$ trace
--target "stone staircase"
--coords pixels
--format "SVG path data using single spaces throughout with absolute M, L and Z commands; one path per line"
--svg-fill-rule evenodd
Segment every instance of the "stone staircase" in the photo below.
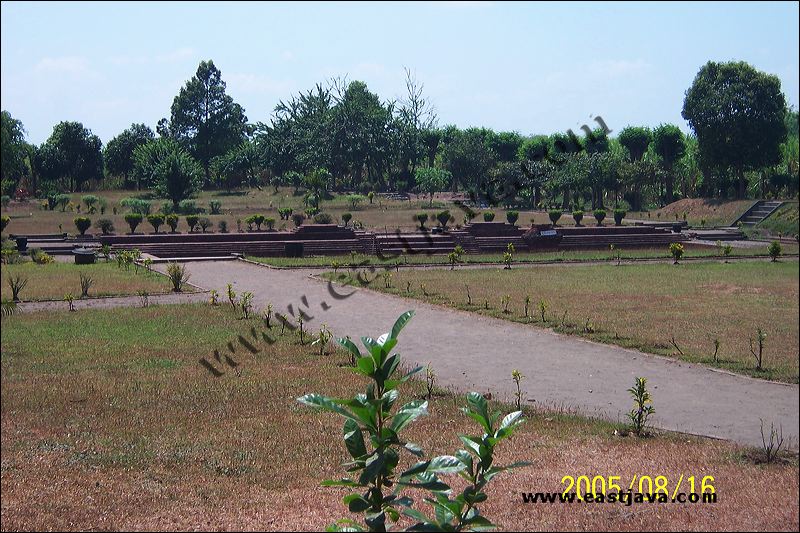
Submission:
M 761 222 L 769 216 L 784 203 L 781 201 L 763 201 L 758 201 L 747 211 L 732 224 L 735 226 L 740 222 L 745 226 L 753 226 Z

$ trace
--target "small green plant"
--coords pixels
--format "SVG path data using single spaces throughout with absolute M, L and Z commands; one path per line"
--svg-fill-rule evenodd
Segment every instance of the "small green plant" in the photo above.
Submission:
M 271 319 L 273 315 L 273 307 L 271 303 L 269 303 L 266 308 L 263 312 L 263 318 L 265 325 L 268 329 L 271 329 Z
M 448 210 L 444 210 L 436 214 L 436 219 L 443 230 L 446 230 L 447 223 L 453 218 Z
M 548 304 L 545 300 L 541 299 L 538 303 L 538 308 L 542 323 L 546 322 L 546 313 L 548 309 Z
M 199 216 L 195 215 L 189 215 L 185 217 L 189 230 L 190 233 L 194 232 L 198 224 L 199 220 Z
M 141 308 L 145 308 L 149 306 L 149 293 L 147 290 L 141 289 L 136 292 L 138 293 Z
M 16 301 L 6 300 L 2 300 L 0 303 L 0 315 L 3 317 L 14 315 L 19 310 L 19 306 L 18 306 Z
M 683 257 L 684 253 L 684 246 L 680 243 L 671 243 L 669 247 L 669 251 L 674 260 L 674 264 L 679 264 L 679 260 Z
M 411 287 L 412 283 L 411 281 L 407 281 L 406 284 L 406 292 L 410 294 L 411 292 Z
M 489 311 L 490 307 L 488 299 L 485 298 L 484 301 L 484 309 Z
M 415 221 L 419 224 L 419 228 L 422 232 L 426 230 L 425 226 L 425 222 L 428 220 L 429 216 L 427 213 L 418 213 L 413 216 L 413 217 Z
M 415 400 L 395 409 L 399 395 L 397 387 L 423 368 L 419 366 L 401 377 L 394 376 L 401 367 L 399 355 L 390 353 L 398 343 L 397 336 L 413 315 L 413 310 L 400 316 L 390 332 L 376 340 L 366 336 L 362 340 L 368 351 L 364 356 L 350 339 L 337 339 L 356 361 L 355 371 L 371 380 L 365 394 L 358 394 L 349 400 L 338 400 L 317 394 L 309 394 L 297 399 L 301 404 L 335 413 L 344 418 L 344 442 L 352 460 L 347 466 L 353 478 L 324 481 L 323 486 L 347 487 L 359 490 L 343 498 L 350 512 L 363 514 L 366 528 L 372 531 L 386 531 L 387 520 L 396 521 L 403 515 L 413 520 L 410 531 L 455 531 L 492 527 L 491 523 L 479 513 L 478 504 L 486 500 L 485 487 L 500 472 L 528 464 L 520 463 L 504 466 L 493 465 L 495 448 L 500 441 L 510 436 L 522 421 L 522 413 L 518 411 L 508 415 L 500 421 L 500 412 L 490 412 L 487 400 L 482 395 L 473 392 L 467 395 L 467 405 L 463 412 L 478 422 L 483 430 L 481 436 L 460 436 L 467 449 L 417 462 L 401 473 L 396 472 L 403 453 L 409 453 L 420 459 L 424 454 L 420 446 L 405 441 L 400 435 L 407 426 L 427 413 L 428 401 Z M 434 518 L 430 518 L 414 507 L 414 499 L 400 493 L 407 489 L 423 489 L 433 494 L 424 500 L 435 508 Z M 466 481 L 467 487 L 456 497 L 451 500 L 451 488 L 439 476 L 457 474 Z M 328 528 L 332 530 L 361 530 L 362 526 L 350 520 L 344 520 Z
M 209 304 L 212 306 L 218 306 L 219 304 L 219 295 L 218 291 L 212 289 L 209 294 Z
M 176 232 L 179 221 L 179 216 L 173 213 L 166 215 L 165 220 L 167 226 L 169 226 L 172 233 Z
M 501 298 L 501 302 L 503 306 L 503 311 L 504 315 L 509 313 L 508 307 L 510 303 L 511 297 L 510 295 L 505 295 Z
M 103 235 L 107 235 L 113 232 L 115 228 L 114 227 L 113 222 L 109 219 L 98 219 L 95 223 L 95 228 L 100 229 Z
M 202 233 L 205 233 L 207 229 L 212 228 L 213 228 L 213 224 L 211 220 L 206 217 L 202 217 L 198 219 L 198 223 L 201 228 Z
M 341 219 L 344 225 L 344 227 L 348 227 L 349 222 L 352 218 L 352 214 L 348 212 L 341 214 Z
M 627 415 L 631 423 L 631 430 L 639 437 L 646 435 L 648 418 L 656 412 L 652 404 L 652 398 L 647 388 L 647 379 L 642 377 L 637 377 L 634 386 L 628 389 L 628 391 L 634 401 L 634 408 Z
M 275 218 L 271 217 L 266 217 L 264 220 L 265 225 L 266 224 L 268 232 L 269 231 L 273 231 L 275 226 L 276 221 Z
M 233 288 L 233 285 L 229 282 L 226 287 L 227 296 L 233 310 L 235 310 L 237 306 L 237 295 Z
M 602 223 L 606 216 L 606 211 L 603 209 L 595 209 L 593 212 L 594 218 L 595 218 L 597 222 L 597 226 L 602 226 L 603 224 Z
M 10 217 L 6 215 L 2 215 L 1 217 L 0 215 L 0 232 L 5 231 L 6 228 L 10 222 Z
M 426 285 L 423 283 L 420 284 L 420 289 L 424 296 L 429 296 L 428 291 L 427 293 Z
M 553 209 L 548 211 L 548 216 L 554 226 L 557 226 L 558 220 L 560 219 L 562 215 L 562 211 L 560 210 Z
M 764 344 L 767 336 L 765 332 L 759 326 L 756 333 L 756 339 L 751 338 L 749 339 L 750 351 L 756 360 L 756 370 L 762 370 L 764 348 Z
M 110 262 L 111 250 L 111 246 L 108 244 L 102 244 L 100 248 L 100 255 L 104 258 L 106 262 Z
M 617 261 L 617 266 L 620 266 L 621 262 L 621 249 L 612 243 L 609 246 L 611 253 L 611 259 Z
M 495 213 L 491 211 L 488 211 L 483 213 L 483 218 L 485 222 L 491 222 L 493 221 L 495 217 Z
M 529 307 L 531 300 L 530 296 L 526 295 L 524 302 L 524 316 L 525 318 L 529 318 Z
M 221 205 L 222 205 L 221 201 L 217 200 L 210 200 L 209 204 L 210 214 L 215 215 L 217 215 L 221 213 Z
M 68 309 L 71 313 L 72 312 L 76 311 L 74 304 L 74 296 L 72 293 L 68 293 L 64 296 L 63 300 L 68 303 Z
M 772 241 L 768 247 L 768 253 L 771 258 L 771 262 L 776 262 L 778 258 L 782 253 L 782 247 L 779 241 Z
M 73 221 L 81 236 L 84 236 L 86 231 L 91 227 L 91 220 L 87 217 L 76 217 Z
M 512 378 L 515 384 L 516 388 L 515 397 L 516 404 L 516 408 L 519 412 L 522 409 L 521 404 L 524 394 L 521 389 L 521 382 L 524 378 L 524 377 L 519 370 L 514 369 L 512 372 Z
M 147 257 L 142 262 L 143 266 L 144 266 L 147 273 L 152 273 L 153 258 Z
M 425 368 L 426 376 L 426 399 L 431 400 L 435 386 L 437 378 L 436 374 L 432 366 L 432 363 L 429 362 Z
M 329 343 L 333 336 L 332 332 L 330 330 L 327 325 L 323 323 L 320 328 L 318 336 L 316 340 L 315 340 L 310 344 L 314 345 L 318 345 L 319 349 L 319 355 L 321 356 L 325 355 Z
M 42 265 L 51 263 L 54 261 L 53 257 L 48 254 L 39 248 L 30 248 L 29 251 L 29 255 L 34 263 Z
M 305 219 L 304 215 L 300 213 L 296 213 L 291 215 L 291 217 L 292 221 L 295 226 L 296 227 L 300 227 L 303 223 Z
M 719 349 L 721 344 L 719 338 L 714 338 L 713 341 L 714 348 L 713 359 L 716 364 L 718 361 L 718 355 Z
M 143 215 L 139 213 L 128 213 L 124 215 L 124 219 L 129 226 L 131 234 L 134 234 L 136 229 L 143 219 Z
M 297 319 L 299 330 L 300 344 L 304 346 L 304 321 L 303 316 L 304 315 L 300 314 Z
M 511 211 L 507 211 L 506 216 L 508 223 L 515 225 L 519 217 L 519 212 L 515 210 L 509 210 Z
M 774 427 L 774 423 L 771 422 L 770 426 L 769 437 L 767 438 L 764 433 L 764 424 L 763 419 L 760 419 L 761 427 L 762 446 L 761 450 L 763 453 L 764 461 L 769 464 L 773 462 L 777 458 L 784 443 L 784 438 L 781 425 L 778 430 Z
M 252 309 L 252 305 L 253 295 L 250 291 L 246 291 L 241 294 L 240 302 L 240 306 L 245 320 L 249 319 Z
M 506 251 L 503 255 L 502 263 L 505 265 L 503 269 L 511 269 L 511 267 L 513 260 L 513 253 L 508 251 Z
M 333 224 L 333 218 L 330 214 L 326 213 L 318 213 L 313 216 L 313 219 L 316 224 Z
M 469 286 L 467 285 L 465 285 L 467 298 L 467 305 L 471 306 L 472 305 L 472 301 Z
M 164 224 L 165 220 L 164 215 L 160 214 L 148 214 L 147 219 L 148 223 L 153 227 L 155 233 L 158 234 L 160 227 Z
M 89 276 L 83 273 L 84 272 L 79 272 L 80 283 L 81 291 L 81 298 L 88 298 L 88 293 L 90 289 L 94 284 L 94 280 Z
M 627 211 L 624 209 L 620 209 L 618 208 L 613 210 L 613 216 L 615 221 L 615 225 L 619 226 L 622 225 L 622 222 L 626 215 L 627 215 Z
M 576 210 L 571 213 L 575 222 L 575 225 L 579 227 L 581 226 L 581 222 L 584 216 L 584 211 L 580 210 Z
M 392 273 L 388 271 L 384 271 L 382 275 L 384 281 L 385 287 L 386 288 L 391 288 L 391 285 Z
M 728 258 L 731 256 L 733 249 L 731 245 L 729 244 L 725 244 L 723 248 L 723 255 L 726 259 L 726 263 Z
M 190 276 L 184 265 L 180 265 L 176 262 L 170 262 L 167 267 L 167 274 L 173 286 L 173 292 L 181 292 L 183 286 L 188 280 Z
M 450 263 L 450 270 L 454 270 L 457 263 L 459 263 L 464 253 L 464 249 L 460 245 L 456 245 L 453 251 L 448 254 L 448 259 Z

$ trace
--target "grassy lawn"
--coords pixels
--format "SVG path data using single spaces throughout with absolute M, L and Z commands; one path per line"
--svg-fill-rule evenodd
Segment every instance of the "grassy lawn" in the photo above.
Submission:
M 2 368 L 3 529 L 219 529 L 318 530 L 348 515 L 341 503 L 342 489 L 319 489 L 321 479 L 344 476 L 345 451 L 338 418 L 299 406 L 294 399 L 310 391 L 342 397 L 361 389 L 363 381 L 344 367 L 344 354 L 316 355 L 316 347 L 299 346 L 297 334 L 271 332 L 278 342 L 270 345 L 251 336 L 264 328 L 260 322 L 238 320 L 226 306 L 188 305 L 106 310 L 26 313 L 4 318 L 0 339 Z M 528 421 L 500 451 L 499 462 L 529 460 L 535 465 L 497 478 L 489 487 L 490 498 L 481 511 L 500 525 L 514 530 L 555 529 L 655 530 L 667 525 L 675 529 L 798 529 L 797 461 L 758 466 L 745 459 L 748 450 L 724 442 L 672 434 L 647 439 L 613 436 L 617 425 L 561 413 L 528 410 Z M 671 483 L 681 475 L 714 475 L 719 504 L 659 506 L 657 511 L 608 505 L 522 505 L 520 491 L 562 491 L 561 478 L 565 475 L 665 475 Z M 407 438 L 421 444 L 427 454 L 450 453 L 461 446 L 456 434 L 475 431 L 474 423 L 459 411 L 462 399 L 442 392 L 431 400 L 431 415 L 412 425 Z M 226 374 L 216 379 L 197 362 L 202 356 L 213 362 L 216 348 L 238 362 L 237 372 L 223 363 L 213 363 Z M 422 396 L 424 383 L 412 382 L 401 388 L 401 401 Z M 259 352 L 252 355 L 236 341 L 238 334 L 249 338 Z M 234 355 L 225 346 L 232 340 Z
M 275 257 L 262 257 L 246 256 L 250 260 L 278 267 L 332 267 L 335 261 L 343 268 L 352 262 L 357 265 L 379 265 L 393 268 L 396 264 L 405 265 L 429 264 L 436 265 L 449 265 L 448 255 L 418 253 L 387 257 L 379 257 L 361 254 L 353 256 L 311 256 L 299 258 Z M 567 250 L 550 252 L 531 252 L 515 253 L 514 262 L 523 263 L 586 261 L 603 261 L 616 262 L 616 253 L 608 250 Z M 622 260 L 649 258 L 671 258 L 668 248 L 658 248 L 618 249 Z M 721 252 L 715 247 L 699 245 L 685 245 L 685 257 L 717 257 Z M 467 264 L 484 263 L 502 263 L 503 254 L 465 254 L 461 259 L 461 263 Z M 767 245 L 761 247 L 733 248 L 731 256 L 768 256 Z M 799 248 L 795 245 L 783 245 L 783 254 L 797 254 Z
M 787 202 L 769 217 L 756 226 L 755 230 L 764 232 L 768 235 L 776 236 L 780 234 L 784 236 L 797 236 L 800 231 L 800 211 L 798 208 L 798 202 Z
M 2 286 L 0 293 L 3 299 L 11 299 L 12 292 L 8 282 L 9 277 L 23 276 L 28 279 L 28 283 L 20 293 L 21 301 L 52 300 L 61 300 L 67 293 L 71 293 L 77 299 L 81 294 L 80 273 L 87 275 L 95 281 L 88 292 L 90 297 L 103 296 L 137 295 L 139 290 L 145 290 L 152 294 L 165 293 L 170 292 L 172 286 L 168 278 L 156 273 L 147 273 L 142 267 L 138 267 L 138 274 L 132 266 L 129 271 L 119 267 L 113 262 L 106 263 L 102 259 L 92 265 L 76 265 L 72 263 L 55 262 L 43 265 L 27 262 L 2 266 Z M 191 287 L 187 285 L 187 290 L 192 291 Z
M 669 264 L 566 266 L 548 266 L 520 269 L 408 270 L 392 273 L 391 288 L 386 288 L 383 276 L 371 274 L 370 288 L 507 319 L 554 328 L 562 332 L 581 335 L 600 341 L 707 364 L 758 377 L 798 383 L 798 261 L 774 262 L 765 261 L 724 264 L 720 262 L 685 263 L 677 266 Z M 763 370 L 755 370 L 755 360 L 750 352 L 749 340 L 760 326 L 767 335 Z M 345 282 L 358 283 L 349 272 L 336 275 Z M 537 306 L 543 300 L 547 307 L 543 325 Z M 721 341 L 717 360 L 713 359 L 715 337 Z M 525 296 L 530 296 L 528 319 L 524 313 Z M 467 286 L 473 305 L 468 305 Z M 672 344 L 673 337 L 682 354 Z M 504 297 L 509 299 L 506 311 Z

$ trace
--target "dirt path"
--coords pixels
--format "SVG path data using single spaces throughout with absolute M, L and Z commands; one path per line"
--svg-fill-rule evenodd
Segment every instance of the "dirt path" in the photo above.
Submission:
M 656 409 L 654 424 L 661 428 L 727 439 L 750 445 L 761 445 L 760 420 L 782 426 L 784 435 L 796 448 L 798 435 L 798 386 L 770 382 L 708 369 L 701 366 L 558 334 L 541 329 L 356 288 L 339 286 L 310 277 L 308 272 L 272 269 L 240 262 L 186 262 L 193 283 L 224 294 L 227 282 L 233 283 L 237 292 L 252 291 L 257 310 L 271 302 L 276 312 L 287 313 L 290 304 L 296 315 L 301 310 L 312 317 L 306 324 L 313 331 L 325 322 L 337 336 L 377 336 L 389 330 L 395 319 L 405 310 L 416 309 L 416 315 L 401 335 L 399 349 L 407 362 L 431 363 L 441 384 L 465 391 L 491 392 L 497 399 L 512 399 L 511 369 L 518 369 L 527 377 L 523 382 L 526 398 L 540 404 L 575 408 L 581 413 L 621 421 L 632 406 L 627 391 L 636 376 L 648 377 Z

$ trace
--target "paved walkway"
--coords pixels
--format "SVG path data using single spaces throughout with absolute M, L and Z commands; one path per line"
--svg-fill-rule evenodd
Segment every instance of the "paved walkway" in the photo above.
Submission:
M 296 314 L 300 309 L 313 318 L 307 322 L 309 329 L 317 329 L 324 322 L 339 336 L 350 335 L 354 340 L 364 335 L 375 337 L 389 330 L 395 319 L 405 310 L 416 309 L 416 315 L 400 336 L 398 348 L 406 363 L 432 364 L 441 385 L 468 391 L 490 392 L 497 398 L 512 399 L 511 369 L 518 369 L 527 377 L 523 382 L 526 398 L 548 406 L 560 406 L 612 420 L 625 420 L 625 413 L 633 407 L 627 391 L 636 376 L 648 377 L 656 409 L 654 424 L 661 428 L 727 439 L 750 445 L 761 445 L 760 420 L 782 426 L 784 435 L 797 446 L 799 419 L 798 386 L 769 382 L 713 370 L 701 366 L 554 333 L 538 328 L 432 305 L 395 296 L 328 283 L 311 277 L 308 272 L 273 269 L 239 261 L 235 262 L 194 262 L 186 264 L 193 283 L 224 294 L 227 283 L 232 282 L 237 292 L 251 291 L 258 310 L 272 302 L 275 311 L 285 313 L 290 304 Z

